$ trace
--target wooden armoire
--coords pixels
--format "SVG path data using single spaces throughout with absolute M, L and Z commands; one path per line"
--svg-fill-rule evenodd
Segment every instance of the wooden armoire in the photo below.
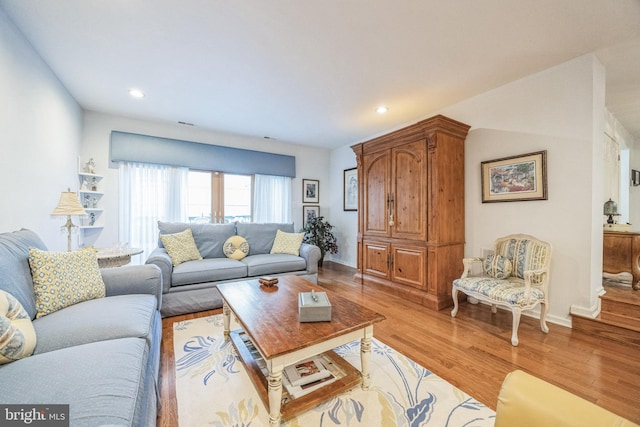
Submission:
M 439 310 L 451 305 L 451 282 L 462 273 L 465 237 L 464 198 L 464 142 L 470 126 L 439 115 L 380 137 L 351 146 L 356 155 L 358 171 L 358 222 L 356 279 L 364 285 L 382 286 L 386 290 L 427 307 Z

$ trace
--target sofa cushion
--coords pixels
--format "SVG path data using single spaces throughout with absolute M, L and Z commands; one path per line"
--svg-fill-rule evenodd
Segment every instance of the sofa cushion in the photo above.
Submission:
M 237 223 L 237 234 L 244 237 L 249 242 L 250 248 L 249 255 L 265 254 L 269 254 L 273 245 L 276 235 L 277 230 L 279 230 L 290 233 L 294 232 L 293 224 L 271 223 Z
M 484 269 L 486 274 L 492 277 L 499 279 L 504 279 L 510 276 L 512 271 L 512 265 L 511 261 L 507 258 L 501 255 L 497 254 L 491 254 L 486 257 L 483 263 Z
M 277 229 L 275 240 L 270 252 L 271 254 L 275 254 L 279 253 L 284 254 L 289 254 L 297 256 L 300 254 L 300 247 L 302 243 L 305 233 L 287 233 Z
M 98 341 L 130 337 L 150 339 L 157 313 L 157 300 L 153 295 L 131 294 L 111 297 L 83 302 L 35 320 L 33 322 L 38 340 L 34 354 L 39 354 L 63 348 L 75 346 Z
M 91 343 L 32 356 L 1 367 L 2 385 L 0 389 L 0 401 L 4 404 L 68 404 L 70 409 L 69 426 L 130 426 L 147 425 L 147 420 L 141 420 L 145 392 L 144 388 L 148 350 L 145 340 L 138 338 L 125 338 Z M 154 390 L 145 390 L 153 395 Z
M 204 260 L 186 262 L 175 267 L 172 274 L 171 286 L 177 286 L 189 284 L 209 282 L 247 277 L 247 266 L 240 261 L 222 257 L 223 258 L 202 259 Z
M 26 229 L 22 229 L 18 231 L 0 234 L 0 288 L 14 296 L 18 300 L 29 315 L 31 319 L 35 318 L 37 310 L 35 304 L 35 300 L 30 267 L 28 260 L 29 256 L 29 248 L 34 247 L 43 250 L 47 249 L 45 245 L 39 237 L 32 231 Z
M 191 229 L 188 228 L 183 231 L 177 233 L 160 235 L 160 238 L 170 257 L 174 267 L 186 261 L 201 260 L 202 258 L 195 243 Z
M 34 328 L 30 318 L 28 314 L 16 298 L 4 291 L 0 290 L 0 364 L 9 363 L 31 355 L 36 345 L 36 336 Z
M 223 246 L 225 241 L 230 237 L 236 234 L 235 229 L 235 223 L 223 224 L 218 224 L 206 223 L 202 224 L 194 223 L 172 223 L 159 221 L 158 224 L 160 234 L 171 234 L 183 231 L 188 228 L 191 228 L 194 239 L 200 255 L 204 258 L 220 258 L 224 257 Z M 159 247 L 164 247 L 161 241 L 158 242 Z
M 510 260 L 513 266 L 513 270 L 512 275 L 524 280 L 524 271 L 529 270 L 534 270 L 542 268 L 550 255 L 547 245 L 534 240 L 522 239 L 509 239 L 499 243 L 496 248 L 496 253 L 506 257 Z
M 241 260 L 243 258 L 248 255 L 250 249 L 249 244 L 246 239 L 241 236 L 236 235 L 230 237 L 225 241 L 224 246 L 224 253 L 226 257 L 237 260 Z
M 67 252 L 50 252 L 30 247 L 29 254 L 29 263 L 31 267 L 37 311 L 36 317 L 41 317 L 80 302 L 97 298 L 103 298 L 105 294 L 105 286 L 99 268 L 95 250 L 82 250 Z
M 259 255 L 250 255 L 239 262 L 246 264 L 248 271 L 248 276 L 258 276 L 298 271 L 306 269 L 306 262 L 302 257 L 286 254 L 263 254 Z

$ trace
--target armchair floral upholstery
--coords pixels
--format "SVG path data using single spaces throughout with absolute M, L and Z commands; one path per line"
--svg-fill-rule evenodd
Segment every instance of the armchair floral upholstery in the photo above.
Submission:
M 548 300 L 549 270 L 552 250 L 551 245 L 532 236 L 523 234 L 515 234 L 496 239 L 493 253 L 485 259 L 477 258 L 463 258 L 464 270 L 462 276 L 453 281 L 452 295 L 454 307 L 451 313 L 452 317 L 456 317 L 459 307 L 458 292 L 462 292 L 468 296 L 491 305 L 492 313 L 496 313 L 498 306 L 509 309 L 513 313 L 512 335 L 511 342 L 513 346 L 518 346 L 518 329 L 522 311 L 534 309 L 540 303 L 540 321 L 541 329 L 545 334 L 549 330 L 546 324 L 546 317 L 548 310 Z M 475 263 L 481 263 L 483 267 L 483 274 L 472 276 L 472 268 Z

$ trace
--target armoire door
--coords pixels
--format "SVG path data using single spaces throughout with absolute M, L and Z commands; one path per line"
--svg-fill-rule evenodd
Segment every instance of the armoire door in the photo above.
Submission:
M 364 210 L 363 215 L 363 234 L 369 236 L 383 236 L 385 237 L 389 235 L 389 202 L 391 174 L 389 150 L 385 150 L 363 155 L 363 171 L 362 175 L 363 183 L 363 201 L 362 206 Z
M 395 238 L 418 240 L 425 240 L 427 229 L 427 152 L 425 140 L 420 140 L 396 147 L 391 150 L 392 174 L 392 179 L 391 183 L 392 191 L 391 195 L 392 199 L 393 225 L 391 229 L 391 235 Z

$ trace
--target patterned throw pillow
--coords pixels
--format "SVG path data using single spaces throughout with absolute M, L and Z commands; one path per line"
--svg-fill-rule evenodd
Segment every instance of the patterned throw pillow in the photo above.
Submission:
M 302 241 L 305 233 L 287 233 L 280 230 L 277 230 L 276 236 L 270 253 L 273 254 L 279 253 L 284 254 L 289 254 L 298 256 Z
M 27 313 L 17 299 L 7 292 L 0 290 L 0 365 L 12 362 L 31 355 L 36 345 L 36 336 L 34 328 L 30 318 Z
M 504 256 L 495 254 L 490 254 L 484 261 L 484 269 L 487 275 L 499 279 L 504 279 L 510 276 L 512 271 L 512 264 L 510 260 Z
M 35 317 L 41 317 L 77 303 L 88 300 L 105 297 L 105 286 L 99 268 L 95 250 L 80 250 L 68 252 L 50 252 L 37 249 L 32 247 L 29 251 L 29 262 L 32 275 L 37 313 Z
M 223 251 L 226 257 L 237 260 L 241 260 L 249 254 L 250 246 L 247 240 L 240 236 L 236 235 L 228 238 L 225 242 L 223 246 Z
M 194 260 L 201 260 L 202 257 L 196 245 L 191 229 L 188 228 L 183 231 L 172 234 L 161 234 L 160 238 L 172 261 L 173 266 L 176 266 L 184 262 Z

